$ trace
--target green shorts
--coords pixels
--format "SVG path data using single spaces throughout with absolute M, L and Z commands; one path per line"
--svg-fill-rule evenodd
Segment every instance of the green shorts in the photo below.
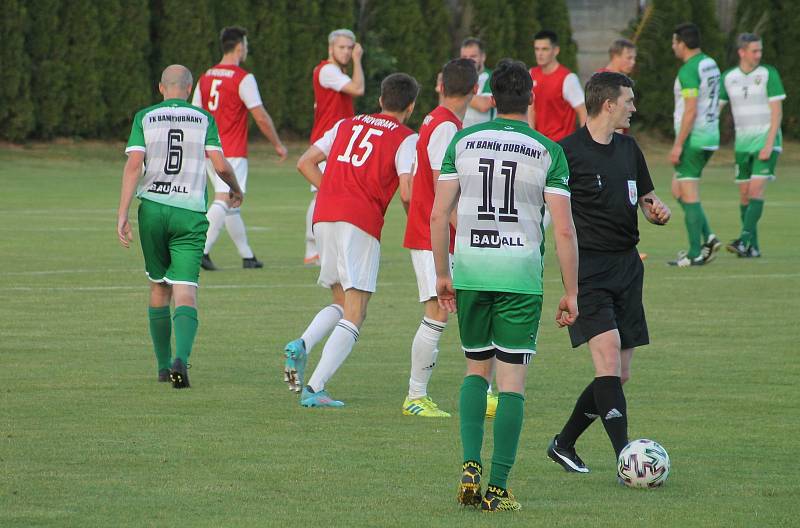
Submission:
M 480 352 L 496 349 L 509 353 L 521 353 L 536 354 L 536 342 L 542 306 L 542 295 L 468 290 L 457 290 L 456 297 L 459 331 L 464 352 Z
M 700 179 L 703 169 L 715 151 L 702 149 L 685 144 L 678 164 L 674 168 L 675 177 L 678 179 Z
M 759 159 L 758 152 L 753 153 L 745 152 L 735 152 L 735 180 L 736 184 L 748 182 L 752 178 L 775 179 L 775 170 L 780 152 L 773 150 L 769 160 L 763 161 Z
M 209 224 L 204 213 L 165 205 L 142 199 L 138 211 L 139 235 L 145 262 L 145 268 L 149 279 L 154 282 L 173 284 L 185 284 L 197 286 L 200 266 L 206 239 L 206 234 Z

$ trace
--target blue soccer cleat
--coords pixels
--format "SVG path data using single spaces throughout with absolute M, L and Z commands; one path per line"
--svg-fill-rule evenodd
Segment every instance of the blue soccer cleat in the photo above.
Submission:
M 303 386 L 305 369 L 308 355 L 306 351 L 305 344 L 302 339 L 297 339 L 288 343 L 285 347 L 284 352 L 286 357 L 284 371 L 284 381 L 289 385 L 289 390 L 297 393 L 300 392 Z
M 332 399 L 330 395 L 324 389 L 317 392 L 313 392 L 307 387 L 302 389 L 300 400 L 300 405 L 304 407 L 330 407 L 337 408 L 345 406 L 344 402 Z

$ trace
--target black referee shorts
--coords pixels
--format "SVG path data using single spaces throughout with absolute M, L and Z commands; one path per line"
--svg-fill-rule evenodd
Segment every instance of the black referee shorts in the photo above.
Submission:
M 579 315 L 574 325 L 568 328 L 572 346 L 577 347 L 588 341 L 593 337 L 613 329 L 619 329 L 622 350 L 649 344 L 649 335 L 642 300 L 644 268 L 636 248 L 630 252 L 620 254 L 587 252 L 583 251 L 579 253 L 578 307 Z

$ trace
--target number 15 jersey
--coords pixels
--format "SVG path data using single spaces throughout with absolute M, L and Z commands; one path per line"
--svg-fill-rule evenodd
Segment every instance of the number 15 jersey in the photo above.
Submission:
M 313 223 L 326 222 L 347 222 L 380 240 L 386 210 L 399 184 L 399 174 L 411 174 L 415 156 L 417 135 L 410 129 L 389 115 L 381 114 L 368 114 L 341 120 L 313 144 L 327 155 L 326 167 L 316 200 Z
M 459 180 L 460 189 L 453 274 L 453 285 L 457 289 L 535 294 L 542 294 L 542 257 L 544 250 L 542 219 L 545 192 L 570 197 L 568 168 L 564 153 L 560 146 L 529 127 L 524 121 L 499 119 L 465 129 L 456 134 L 445 155 L 439 181 Z

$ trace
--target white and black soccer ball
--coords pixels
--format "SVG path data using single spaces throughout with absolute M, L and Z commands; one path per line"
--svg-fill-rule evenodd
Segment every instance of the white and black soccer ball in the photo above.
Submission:
M 647 439 L 639 439 L 632 441 L 624 447 L 618 458 L 618 475 L 621 481 L 628 487 L 641 488 L 654 488 L 663 485 L 667 479 L 670 472 L 670 461 L 667 451 L 657 442 Z

